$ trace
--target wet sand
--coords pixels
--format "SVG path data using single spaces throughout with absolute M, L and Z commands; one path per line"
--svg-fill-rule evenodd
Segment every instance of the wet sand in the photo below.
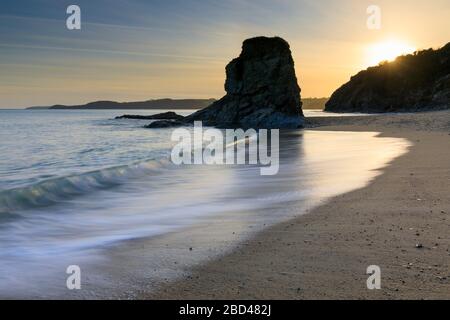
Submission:
M 334 198 L 308 214 L 265 230 L 226 256 L 194 268 L 189 277 L 162 286 L 155 292 L 143 292 L 139 298 L 152 299 L 433 299 L 450 299 L 450 111 L 415 114 L 390 115 L 359 117 L 329 117 L 312 118 L 308 120 L 308 127 L 320 130 L 381 132 L 381 136 L 405 138 L 414 143 L 409 152 L 393 161 L 382 174 L 366 187 Z M 366 289 L 366 268 L 370 265 L 377 265 L 381 267 L 382 289 L 373 291 Z

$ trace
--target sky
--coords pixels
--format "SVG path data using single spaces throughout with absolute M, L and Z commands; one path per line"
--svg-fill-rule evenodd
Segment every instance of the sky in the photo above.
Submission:
M 303 97 L 326 97 L 360 70 L 388 57 L 396 50 L 408 51 L 433 47 L 438 48 L 450 42 L 450 0 L 444 0 L 265 0 L 14 0 L 0 0 L 0 108 L 16 108 L 60 104 L 74 105 L 99 100 L 134 101 L 167 97 L 178 98 L 219 98 L 224 95 L 225 65 L 239 55 L 243 40 L 256 36 L 281 36 L 290 43 L 296 66 L 296 70 Z M 66 26 L 67 7 L 74 4 L 81 8 L 81 30 L 68 30 Z M 377 5 L 381 11 L 381 29 L 372 30 L 366 25 L 370 15 L 366 12 L 369 5 Z

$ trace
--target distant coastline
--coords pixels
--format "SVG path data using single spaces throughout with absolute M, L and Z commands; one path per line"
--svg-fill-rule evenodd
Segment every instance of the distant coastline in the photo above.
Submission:
M 97 109 L 172 109 L 176 110 L 183 109 L 202 109 L 217 100 L 213 99 L 171 99 L 168 98 L 164 99 L 149 100 L 145 101 L 131 102 L 101 101 L 92 102 L 82 105 L 66 106 L 68 105 L 39 106 L 26 108 L 26 109 L 35 110 L 53 109 L 64 110 L 74 110 Z
M 66 106 L 68 105 L 38 106 L 28 107 L 27 110 L 46 110 L 50 109 L 63 110 L 85 110 L 90 109 L 95 110 L 100 109 L 109 110 L 132 109 L 136 110 L 169 109 L 175 110 L 186 109 L 198 110 L 206 107 L 217 100 L 212 98 L 208 99 L 174 99 L 167 98 L 161 99 L 133 102 L 100 101 L 92 102 L 82 105 Z M 303 109 L 310 110 L 323 110 L 329 98 L 302 98 L 303 105 Z
M 325 108 L 325 106 L 329 99 L 330 98 L 302 98 L 302 102 L 303 104 L 302 108 L 305 110 L 324 110 Z

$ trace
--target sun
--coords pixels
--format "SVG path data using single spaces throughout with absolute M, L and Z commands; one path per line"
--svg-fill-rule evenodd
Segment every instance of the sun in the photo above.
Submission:
M 413 46 L 405 42 L 400 41 L 396 40 L 389 40 L 382 42 L 378 43 L 368 46 L 367 51 L 367 66 L 375 66 L 384 61 L 393 61 L 397 57 L 402 55 L 414 53 L 417 49 Z

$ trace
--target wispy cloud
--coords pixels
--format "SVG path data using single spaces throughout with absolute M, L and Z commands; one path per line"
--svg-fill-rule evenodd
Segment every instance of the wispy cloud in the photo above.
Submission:
M 391 34 L 406 37 L 418 47 L 439 46 L 450 39 L 450 3 L 446 0 L 435 0 L 431 3 L 418 0 L 377 1 L 383 10 L 384 24 L 380 33 L 369 32 L 365 26 L 366 8 L 372 2 L 357 0 L 150 0 L 76 0 L 82 11 L 82 31 L 69 31 L 65 28 L 66 8 L 72 2 L 49 0 L 2 0 L 0 4 L 0 107 L 63 103 L 78 103 L 91 99 L 115 99 L 130 100 L 166 96 L 218 97 L 223 93 L 224 65 L 238 54 L 243 38 L 259 35 L 278 35 L 286 38 L 291 44 L 303 93 L 307 96 L 326 96 L 363 66 L 364 46 Z

